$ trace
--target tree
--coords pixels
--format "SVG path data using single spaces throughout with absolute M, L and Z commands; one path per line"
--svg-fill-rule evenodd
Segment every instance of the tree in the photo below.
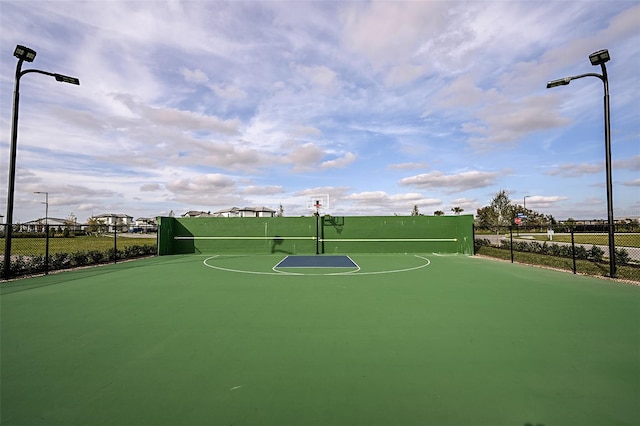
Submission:
M 414 205 L 413 209 L 411 213 L 411 216 L 420 216 L 419 210 L 417 205 Z
M 97 218 L 91 217 L 87 219 L 88 230 L 90 233 L 99 232 L 100 228 L 101 228 L 101 224 Z
M 465 210 L 457 206 L 451 209 L 451 211 L 455 213 L 454 214 L 458 215 Z
M 434 216 L 443 216 L 445 213 L 443 211 L 439 210 L 434 212 Z
M 500 190 L 493 198 L 490 205 L 477 210 L 476 219 L 478 226 L 488 228 L 496 231 L 501 227 L 509 226 L 514 217 L 517 207 L 513 205 L 506 191 L 507 190 Z

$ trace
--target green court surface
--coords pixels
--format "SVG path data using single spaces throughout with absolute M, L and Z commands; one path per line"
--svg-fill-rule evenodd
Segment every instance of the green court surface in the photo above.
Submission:
M 640 287 L 610 281 L 468 256 L 351 254 L 357 268 L 274 268 L 285 255 L 223 256 L 165 256 L 1 283 L 1 425 L 430 425 L 607 426 L 640 424 Z

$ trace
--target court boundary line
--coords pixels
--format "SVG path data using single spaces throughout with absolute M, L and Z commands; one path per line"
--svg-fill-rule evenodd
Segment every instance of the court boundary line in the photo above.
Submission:
M 275 272 L 255 271 L 235 269 L 212 265 L 206 262 L 213 259 L 220 258 L 224 255 L 215 255 L 204 258 L 203 263 L 206 267 L 223 271 L 237 273 L 243 273 L 257 275 L 273 275 L 296 276 L 345 276 L 350 275 L 354 276 L 367 275 L 381 275 L 385 274 L 405 272 L 420 269 L 429 266 L 431 262 L 429 258 L 414 254 L 413 256 L 423 260 L 425 263 L 417 266 L 408 268 L 391 270 L 364 272 L 359 269 L 352 271 L 329 273 L 309 273 L 309 274 L 293 272 L 281 271 L 275 270 L 275 266 L 271 269 Z M 355 261 L 354 264 L 358 265 Z

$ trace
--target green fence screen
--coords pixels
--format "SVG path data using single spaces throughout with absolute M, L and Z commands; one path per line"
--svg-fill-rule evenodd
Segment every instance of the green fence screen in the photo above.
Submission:
M 159 255 L 199 253 L 203 254 L 280 253 L 291 254 L 356 253 L 450 253 L 473 254 L 473 215 L 445 216 L 327 216 L 255 218 L 180 218 L 158 217 Z

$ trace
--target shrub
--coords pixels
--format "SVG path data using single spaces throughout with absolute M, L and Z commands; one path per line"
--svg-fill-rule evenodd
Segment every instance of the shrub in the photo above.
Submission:
M 70 258 L 72 266 L 83 266 L 89 264 L 89 260 L 90 260 L 87 252 L 83 251 L 78 251 L 70 254 Z
M 576 259 L 585 259 L 585 260 L 589 258 L 589 251 L 582 246 L 580 245 L 576 245 L 575 248 L 575 255 Z
M 625 265 L 629 263 L 631 259 L 629 253 L 623 248 L 619 248 L 621 249 L 615 249 L 615 258 L 616 264 L 621 265 Z
M 601 262 L 603 259 L 604 254 L 604 250 L 603 250 L 594 244 L 589 251 L 588 254 L 588 259 L 593 261 L 596 262 Z
M 491 245 L 491 243 L 489 239 L 484 238 L 482 239 L 475 239 L 475 247 L 478 248 L 483 247 L 487 247 Z
M 104 262 L 107 258 L 106 253 L 102 251 L 96 250 L 91 250 L 86 253 L 87 255 L 88 260 L 90 264 L 96 264 Z
M 30 259 L 30 267 L 31 273 L 45 272 L 46 270 L 46 257 L 44 256 L 35 256 Z
M 51 255 L 49 265 L 51 270 L 56 270 L 63 269 L 67 268 L 71 266 L 71 262 L 70 257 L 68 253 L 56 253 Z

